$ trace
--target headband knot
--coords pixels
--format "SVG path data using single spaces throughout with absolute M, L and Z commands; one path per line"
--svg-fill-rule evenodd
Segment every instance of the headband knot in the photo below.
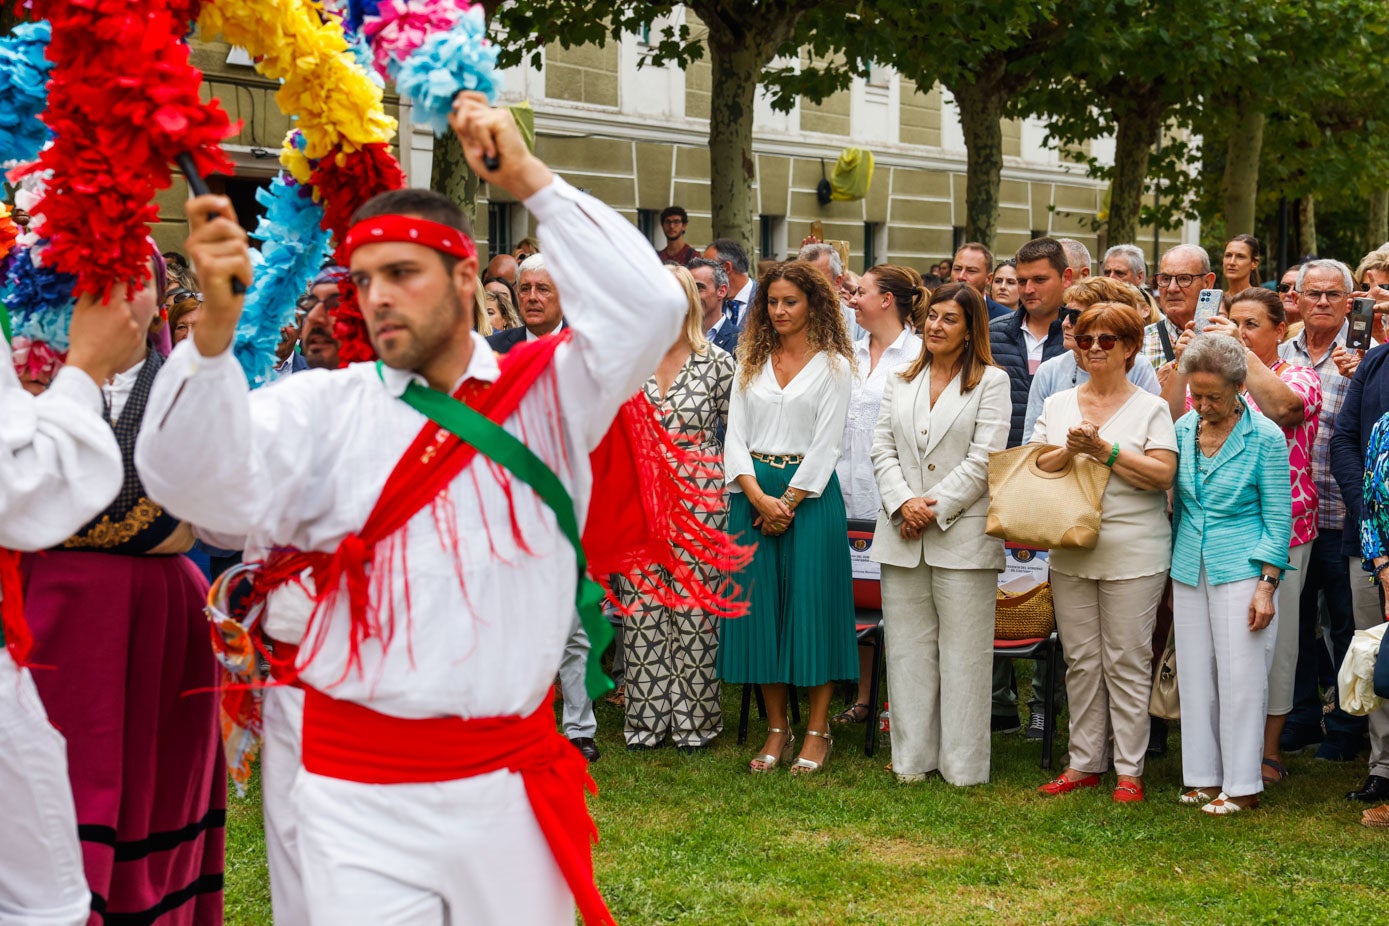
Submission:
M 470 237 L 462 231 L 447 225 L 414 216 L 400 215 L 379 215 L 354 224 L 348 232 L 344 243 L 342 261 L 347 263 L 355 249 L 365 244 L 380 242 L 402 242 L 419 244 L 460 259 L 477 256 L 476 248 Z

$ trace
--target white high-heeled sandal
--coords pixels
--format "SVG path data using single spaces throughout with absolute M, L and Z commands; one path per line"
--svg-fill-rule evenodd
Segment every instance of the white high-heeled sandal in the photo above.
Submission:
M 823 732 L 807 729 L 806 736 L 815 736 L 824 738 L 827 742 L 826 752 L 824 758 L 818 762 L 799 757 L 791 765 L 790 770 L 792 774 L 811 774 L 821 771 L 828 761 L 833 745 L 833 736 L 828 732 Z
M 766 753 L 756 756 L 750 761 L 749 768 L 751 772 L 762 773 L 771 771 L 784 761 L 791 751 L 795 741 L 795 733 L 788 729 L 768 727 L 768 734 L 788 734 L 780 755 Z M 761 767 L 754 764 L 759 762 L 763 763 Z

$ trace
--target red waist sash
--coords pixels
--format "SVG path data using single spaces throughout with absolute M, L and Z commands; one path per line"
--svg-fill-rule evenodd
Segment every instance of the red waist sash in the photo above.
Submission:
M 476 776 L 503 769 L 519 773 L 538 823 L 587 926 L 615 923 L 594 882 L 590 843 L 597 841 L 597 829 L 587 811 L 584 791 L 598 792 L 582 755 L 556 730 L 551 695 L 528 717 L 406 719 L 383 714 L 357 703 L 337 699 L 306 685 L 303 725 L 303 766 L 311 773 L 343 780 L 380 785 L 441 782 Z
M 22 588 L 22 576 L 20 570 L 20 553 L 0 547 L 0 633 L 15 662 L 22 666 L 26 664 L 32 647 L 32 635 L 23 617 Z

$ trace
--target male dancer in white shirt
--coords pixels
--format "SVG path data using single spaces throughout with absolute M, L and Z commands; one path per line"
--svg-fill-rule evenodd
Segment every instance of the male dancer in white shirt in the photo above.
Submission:
M 0 598 L 5 646 L 0 648 L 0 922 L 53 926 L 82 925 L 89 918 L 91 896 L 86 883 L 63 738 L 48 722 L 28 668 L 23 666 L 29 635 L 22 619 L 22 592 L 17 551 L 39 550 L 63 542 L 114 500 L 122 481 L 122 458 L 112 430 L 104 419 L 100 386 L 133 353 L 143 333 L 120 301 L 105 305 L 88 296 L 74 310 L 67 363 L 38 398 L 25 391 L 18 380 L 7 339 L 0 335 Z
M 403 400 L 436 390 L 482 404 L 499 392 L 518 396 L 500 422 L 557 475 L 584 523 L 592 481 L 588 455 L 676 337 L 686 300 L 643 237 L 620 215 L 553 176 L 526 148 L 510 114 L 466 93 L 455 102 L 452 125 L 475 172 L 521 199 L 538 218 L 550 272 L 565 293 L 570 335 L 512 353 L 542 358 L 530 387 L 518 392 L 512 355 L 503 367 L 471 326 L 477 260 L 456 207 L 422 190 L 384 194 L 361 209 L 346 247 L 363 317 L 381 363 L 308 373 L 251 394 L 229 349 L 241 307 L 229 280 L 251 277 L 245 239 L 224 197 L 191 200 L 189 249 L 204 287 L 205 319 L 169 359 L 154 388 L 136 461 L 151 496 L 203 529 L 248 537 L 248 546 L 310 550 L 324 592 L 296 663 L 305 689 L 304 765 L 294 789 L 300 812 L 299 851 L 310 924 L 572 923 L 574 902 L 589 924 L 612 921 L 593 883 L 581 755 L 557 733 L 548 695 L 571 624 L 577 576 L 575 553 L 545 501 L 501 466 L 464 454 L 465 465 L 390 532 L 387 501 L 427 482 L 457 446 Z

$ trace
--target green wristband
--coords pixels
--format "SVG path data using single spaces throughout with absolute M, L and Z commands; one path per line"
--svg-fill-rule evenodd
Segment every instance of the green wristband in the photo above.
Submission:
M 1120 444 L 1116 441 L 1113 445 L 1111 454 L 1105 462 L 1106 467 L 1112 467 L 1120 453 Z

